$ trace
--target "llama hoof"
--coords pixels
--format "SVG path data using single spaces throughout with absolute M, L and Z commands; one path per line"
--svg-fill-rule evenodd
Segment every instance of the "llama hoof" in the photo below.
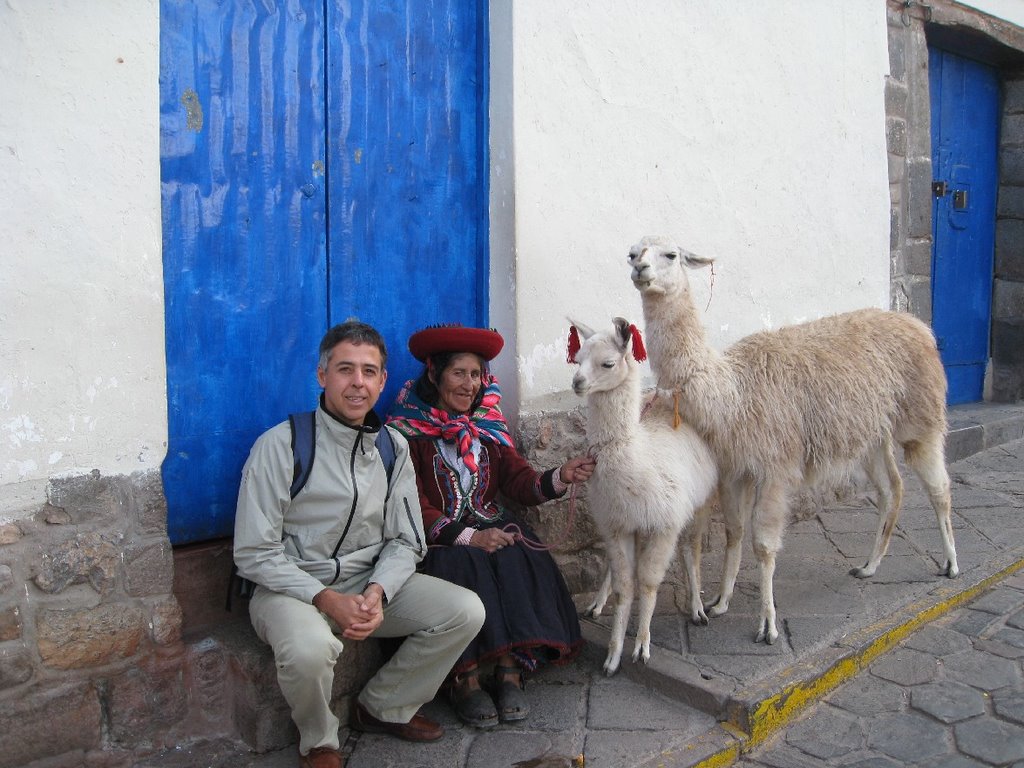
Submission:
M 765 620 L 755 637 L 755 643 L 764 642 L 768 645 L 773 645 L 778 636 L 778 631 Z
M 622 649 L 621 646 L 618 650 L 610 651 L 606 657 L 603 667 L 606 676 L 610 677 L 616 673 L 619 667 Z
M 701 612 L 691 615 L 691 623 L 698 626 L 707 626 L 711 623 L 707 615 L 704 611 L 699 611 Z
M 868 578 L 874 575 L 875 570 L 873 569 L 869 570 L 867 566 L 859 568 L 854 568 L 849 571 L 850 575 L 860 579 Z
M 957 577 L 959 573 L 959 569 L 957 565 L 949 562 L 947 562 L 944 567 L 942 574 L 952 579 Z
M 716 598 L 711 602 L 704 605 L 707 615 L 711 617 L 717 617 L 725 614 L 728 609 L 728 603 L 722 603 L 720 598 Z
M 643 648 L 638 648 L 634 652 L 632 656 L 632 660 L 635 664 L 640 660 L 644 665 L 648 664 L 650 657 L 650 652 L 649 647 Z

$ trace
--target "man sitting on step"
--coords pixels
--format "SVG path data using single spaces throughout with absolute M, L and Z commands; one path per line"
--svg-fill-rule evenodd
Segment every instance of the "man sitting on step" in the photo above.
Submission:
M 485 620 L 483 604 L 472 591 L 414 571 L 427 551 L 415 477 L 405 437 L 390 430 L 392 456 L 383 458 L 377 437 L 384 427 L 373 409 L 386 383 L 386 347 L 378 331 L 362 322 L 349 321 L 330 329 L 321 342 L 317 378 L 323 389 L 314 422 L 315 437 L 308 477 L 292 498 L 295 463 L 292 423 L 282 422 L 257 438 L 243 470 L 235 521 L 234 556 L 239 575 L 255 584 L 249 614 L 258 636 L 273 648 L 280 686 L 299 731 L 299 766 L 311 768 L 342 768 L 344 761 L 339 749 L 339 722 L 330 708 L 334 666 L 346 642 L 357 642 L 370 637 L 406 637 L 397 651 L 362 689 L 351 711 L 350 726 L 358 730 L 390 734 L 410 741 L 433 741 L 443 737 L 443 728 L 417 711 L 434 696 L 449 670 Z

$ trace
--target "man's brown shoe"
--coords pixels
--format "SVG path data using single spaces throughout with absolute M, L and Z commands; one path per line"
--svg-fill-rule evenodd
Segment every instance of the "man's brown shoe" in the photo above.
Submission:
M 379 720 L 375 718 L 364 708 L 362 704 L 357 702 L 351 713 L 349 720 L 350 727 L 356 730 L 371 733 L 385 733 L 407 741 L 418 742 L 429 742 L 436 741 L 444 736 L 444 728 L 439 724 L 418 713 L 407 723 L 394 723 Z
M 344 768 L 344 758 L 338 750 L 327 747 L 316 747 L 311 749 L 307 755 L 300 755 L 299 760 L 299 768 Z

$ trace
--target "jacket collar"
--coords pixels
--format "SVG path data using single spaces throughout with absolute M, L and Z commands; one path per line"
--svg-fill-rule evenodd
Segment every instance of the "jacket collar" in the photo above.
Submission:
M 368 412 L 362 425 L 353 426 L 345 422 L 327 410 L 323 394 L 321 393 L 318 410 L 323 414 L 323 421 L 329 433 L 336 439 L 344 443 L 354 442 L 361 443 L 364 435 L 370 435 L 372 441 L 383 426 L 381 419 L 374 410 Z

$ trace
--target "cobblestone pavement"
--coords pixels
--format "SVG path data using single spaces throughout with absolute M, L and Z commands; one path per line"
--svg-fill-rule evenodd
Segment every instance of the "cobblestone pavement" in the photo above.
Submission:
M 741 768 L 820 768 L 828 765 L 855 768 L 897 768 L 901 766 L 936 768 L 969 768 L 973 766 L 1024 766 L 1024 575 L 1015 575 L 988 590 L 980 597 L 919 630 L 873 663 L 855 678 L 834 691 L 802 717 L 736 763 Z

